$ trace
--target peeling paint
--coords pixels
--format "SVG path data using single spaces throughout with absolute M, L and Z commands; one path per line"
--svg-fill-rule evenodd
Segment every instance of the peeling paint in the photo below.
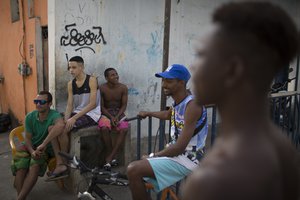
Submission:
M 139 93 L 137 89 L 135 88 L 129 88 L 128 91 L 128 95 L 135 95 L 135 96 L 139 95 Z
M 162 50 L 163 52 L 161 45 L 162 31 L 163 29 L 159 30 L 161 31 L 157 31 L 153 32 L 150 34 L 152 42 L 151 47 L 146 50 L 148 58 L 148 62 L 150 63 L 154 63 L 158 58 L 157 57 L 162 55 Z
M 125 59 L 125 53 L 123 52 L 119 52 L 118 55 L 118 60 L 119 60 L 121 64 L 123 64 Z

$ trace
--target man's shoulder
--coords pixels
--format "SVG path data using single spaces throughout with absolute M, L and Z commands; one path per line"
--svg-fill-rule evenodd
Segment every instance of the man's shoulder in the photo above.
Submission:
M 51 109 L 50 108 L 49 113 L 57 114 L 60 114 L 57 110 L 53 109 Z
M 37 115 L 38 111 L 36 110 L 34 110 L 26 114 L 26 118 L 30 118 Z
M 126 93 L 128 90 L 127 86 L 125 84 L 121 83 L 119 83 L 119 87 L 118 87 L 120 92 L 122 93 Z
M 108 91 L 122 91 L 127 90 L 127 86 L 126 85 L 122 83 L 118 83 L 118 85 L 116 87 L 112 88 L 108 86 L 108 83 L 104 83 L 100 85 L 100 90 L 105 91 L 105 90 Z
M 89 81 L 97 81 L 97 78 L 94 76 L 93 75 L 89 75 Z
M 127 89 L 126 90 L 128 89 L 127 85 L 123 84 L 124 83 L 120 83 L 120 87 L 123 89 Z
M 200 105 L 196 103 L 197 102 L 193 99 L 190 99 L 187 103 L 185 111 L 185 115 L 192 115 L 196 117 L 198 119 L 202 116 L 203 110 L 203 106 Z
M 107 83 L 104 83 L 100 85 L 99 88 L 102 93 L 105 92 L 108 88 L 109 90 Z
M 56 110 L 52 109 L 51 109 L 49 111 L 48 117 L 59 118 L 63 116 Z
M 72 85 L 74 78 L 73 80 L 69 80 L 67 84 L 67 85 L 72 87 Z

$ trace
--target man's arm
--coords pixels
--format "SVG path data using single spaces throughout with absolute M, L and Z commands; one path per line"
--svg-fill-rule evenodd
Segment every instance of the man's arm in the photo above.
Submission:
M 63 132 L 65 125 L 63 118 L 58 118 L 54 123 L 54 124 L 44 141 L 43 140 L 42 144 L 37 147 L 37 150 L 40 151 L 44 151 L 48 143 L 49 143 L 56 137 L 63 133 Z
M 69 81 L 68 84 L 68 96 L 67 105 L 64 118 L 66 122 L 70 117 L 71 113 L 73 109 L 73 100 L 72 85 L 72 81 Z
M 42 153 L 41 151 L 35 150 L 33 148 L 31 140 L 32 138 L 32 134 L 26 131 L 25 134 L 25 144 L 28 151 L 33 159 L 39 159 Z
M 183 153 L 188 144 L 193 136 L 197 121 L 198 121 L 202 114 L 202 107 L 197 105 L 194 100 L 193 100 L 188 103 L 184 115 L 184 125 L 183 129 L 176 142 L 176 143 L 171 145 L 165 149 L 159 152 L 155 153 L 155 156 L 165 156 L 172 157 L 177 156 Z
M 90 94 L 89 103 L 79 112 L 74 115 L 74 116 L 67 120 L 67 124 L 66 125 L 69 131 L 72 127 L 73 127 L 77 119 L 84 115 L 88 112 L 95 108 L 96 106 L 97 82 L 96 78 L 91 76 L 89 82 L 90 90 Z
M 117 119 L 115 120 L 119 120 L 119 118 L 125 111 L 127 106 L 128 96 L 128 90 L 127 86 L 123 85 L 122 86 L 122 93 L 121 102 L 121 106 L 119 111 L 115 118 Z
M 161 111 L 150 112 L 148 111 L 140 111 L 138 115 L 139 116 L 143 118 L 148 117 L 153 117 L 164 120 L 169 120 L 171 119 L 172 109 L 173 108 L 169 108 L 169 110 Z
M 26 131 L 25 132 L 25 137 L 24 141 L 25 139 L 25 144 L 27 149 L 30 154 L 32 154 L 34 151 L 31 140 L 32 138 L 32 134 Z
M 105 86 L 106 88 L 105 84 L 103 84 L 100 86 L 101 98 L 101 110 L 102 114 L 106 116 L 111 119 L 114 117 L 108 112 L 108 111 L 105 106 L 105 101 L 106 103 L 105 98 L 105 90 L 106 90 Z
M 225 197 L 227 192 L 225 188 L 226 188 L 226 186 L 230 181 L 229 179 L 227 183 L 223 181 L 220 180 L 222 179 L 217 177 L 221 176 L 220 177 L 224 175 L 222 175 L 213 168 L 204 168 L 198 167 L 197 169 L 193 171 L 193 172 L 187 179 L 183 186 L 183 200 L 198 199 L 212 200 L 216 200 L 227 199 L 223 197 Z

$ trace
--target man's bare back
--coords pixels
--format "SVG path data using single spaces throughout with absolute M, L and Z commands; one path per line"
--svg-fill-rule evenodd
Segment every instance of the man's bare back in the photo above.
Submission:
M 232 199 L 255 200 L 297 199 L 297 186 L 299 192 L 298 178 L 296 173 L 300 165 L 299 160 L 299 156 L 286 138 L 273 126 L 268 133 L 256 133 L 249 137 L 248 134 L 237 133 L 229 138 L 221 137 L 217 139 L 211 152 L 208 153 L 206 158 L 204 158 L 199 169 L 190 178 L 189 183 L 184 187 L 197 187 L 197 194 L 205 195 L 209 199 Z M 195 193 L 187 194 L 185 199 L 196 199 Z M 200 183 L 203 178 L 210 181 Z
M 213 15 L 213 25 L 211 30 L 196 49 L 196 57 L 194 65 L 194 78 L 195 98 L 198 104 L 216 104 L 221 118 L 221 128 L 216 141 L 211 150 L 202 161 L 199 168 L 187 179 L 183 194 L 183 200 L 199 199 L 208 200 L 300 200 L 299 156 L 286 135 L 275 127 L 271 121 L 268 93 L 272 80 L 279 70 L 284 70 L 297 54 L 298 46 L 298 32 L 295 24 L 282 8 L 267 2 L 254 2 L 233 2 L 225 4 L 216 10 Z M 274 30 L 282 30 L 278 32 Z

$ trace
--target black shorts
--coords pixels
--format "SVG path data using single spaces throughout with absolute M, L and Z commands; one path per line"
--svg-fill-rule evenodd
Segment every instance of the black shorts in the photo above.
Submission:
M 96 122 L 89 116 L 85 114 L 86 115 L 84 115 L 77 119 L 72 130 L 77 130 L 83 128 L 92 126 L 97 125 L 97 122 Z M 72 113 L 71 116 L 72 117 L 77 113 Z

